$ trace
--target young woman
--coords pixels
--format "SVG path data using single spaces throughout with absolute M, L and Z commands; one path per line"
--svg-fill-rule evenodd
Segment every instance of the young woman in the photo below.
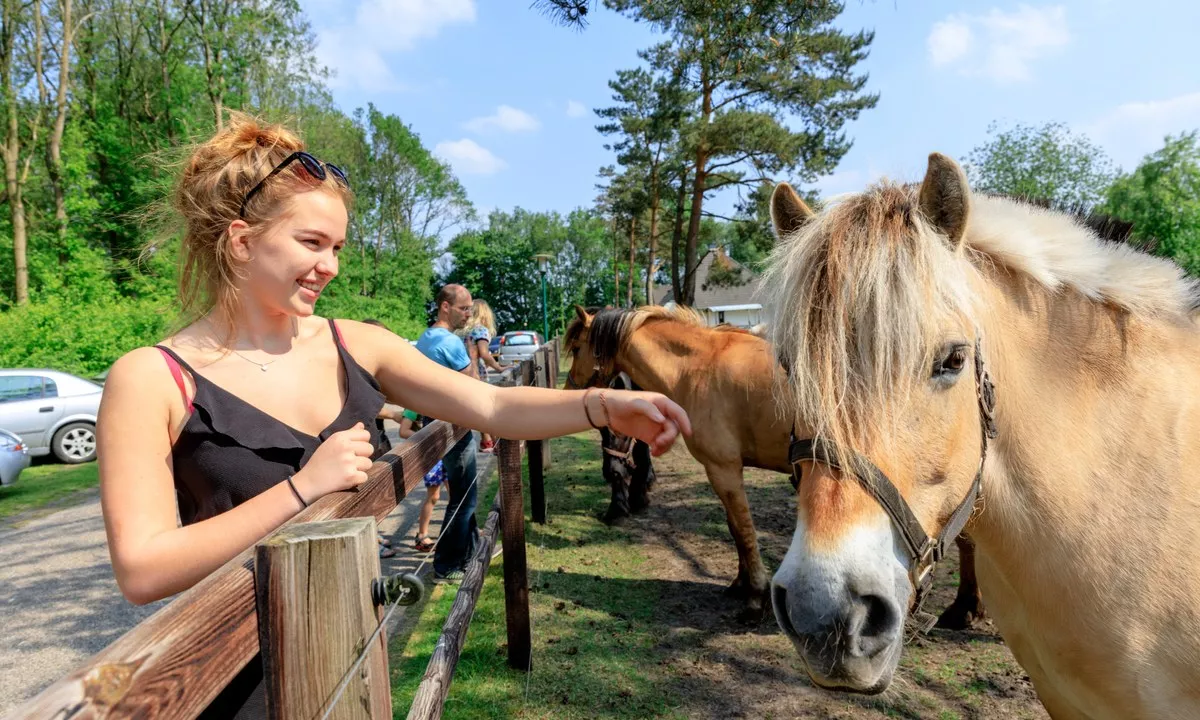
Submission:
M 182 311 L 191 322 L 156 346 L 131 350 L 113 365 L 106 384 L 97 427 L 102 506 L 113 570 L 122 593 L 139 605 L 186 590 L 326 494 L 357 487 L 364 482 L 379 440 L 375 420 L 384 400 L 459 424 L 516 439 L 546 438 L 608 424 L 665 452 L 681 432 L 691 432 L 685 412 L 664 396 L 648 393 L 558 391 L 533 387 L 497 388 L 438 366 L 393 333 L 361 322 L 327 320 L 314 314 L 319 297 L 338 274 L 339 254 L 346 242 L 351 185 L 341 170 L 304 152 L 304 144 L 290 131 L 235 114 L 226 128 L 195 149 L 183 168 L 171 200 L 183 221 L 179 282 Z

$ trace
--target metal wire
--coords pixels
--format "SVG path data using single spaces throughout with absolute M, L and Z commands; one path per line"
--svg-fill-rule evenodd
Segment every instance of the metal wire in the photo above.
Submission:
M 327 720 L 344 694 L 354 674 L 368 655 L 375 641 L 386 625 L 403 596 L 402 593 L 391 605 L 369 639 L 364 645 L 363 650 L 349 669 L 343 676 L 331 699 L 326 705 L 321 716 L 321 720 Z M 413 572 L 417 576 L 420 571 L 434 554 L 437 546 L 444 535 L 440 532 L 438 537 L 430 551 Z M 443 529 L 451 523 L 464 503 L 460 500 L 448 519 L 443 522 Z M 475 486 L 484 471 L 480 470 L 468 486 L 466 495 Z

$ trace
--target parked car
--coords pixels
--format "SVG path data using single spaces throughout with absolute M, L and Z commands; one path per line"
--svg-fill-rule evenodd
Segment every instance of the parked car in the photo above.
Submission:
M 489 342 L 489 351 L 494 357 L 498 354 L 501 342 L 501 336 L 498 335 L 491 338 Z
M 22 471 L 30 465 L 30 459 L 27 447 L 19 436 L 5 430 L 0 430 L 0 486 L 11 485 L 16 481 Z
M 533 331 L 512 331 L 502 334 L 499 351 L 496 355 L 501 364 L 516 364 L 533 356 L 538 348 L 542 345 L 542 340 L 539 334 Z
M 68 373 L 42 369 L 0 369 L 0 426 L 19 436 L 27 447 L 30 456 L 39 456 L 53 453 L 61 462 L 74 464 L 94 460 L 96 455 L 95 427 L 102 390 L 100 385 Z

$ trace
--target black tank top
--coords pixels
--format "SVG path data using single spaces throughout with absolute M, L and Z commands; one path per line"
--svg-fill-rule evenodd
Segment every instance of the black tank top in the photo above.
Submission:
M 330 326 L 346 379 L 346 397 L 339 415 L 315 437 L 291 427 L 206 379 L 168 348 L 158 345 L 191 374 L 195 385 L 192 412 L 172 448 L 174 479 L 180 516 L 184 525 L 205 520 L 228 510 L 269 489 L 300 469 L 327 438 L 360 422 L 372 434 L 373 460 L 383 454 L 385 443 L 376 419 L 385 399 L 375 378 L 358 365 L 342 343 L 336 327 L 330 318 Z

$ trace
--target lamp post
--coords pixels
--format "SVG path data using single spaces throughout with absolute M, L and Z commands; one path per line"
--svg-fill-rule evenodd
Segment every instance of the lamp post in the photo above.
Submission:
M 543 342 L 548 341 L 548 312 L 547 299 L 546 276 L 552 255 L 547 254 L 538 254 L 533 257 L 537 263 L 541 278 L 542 299 L 543 321 Z

